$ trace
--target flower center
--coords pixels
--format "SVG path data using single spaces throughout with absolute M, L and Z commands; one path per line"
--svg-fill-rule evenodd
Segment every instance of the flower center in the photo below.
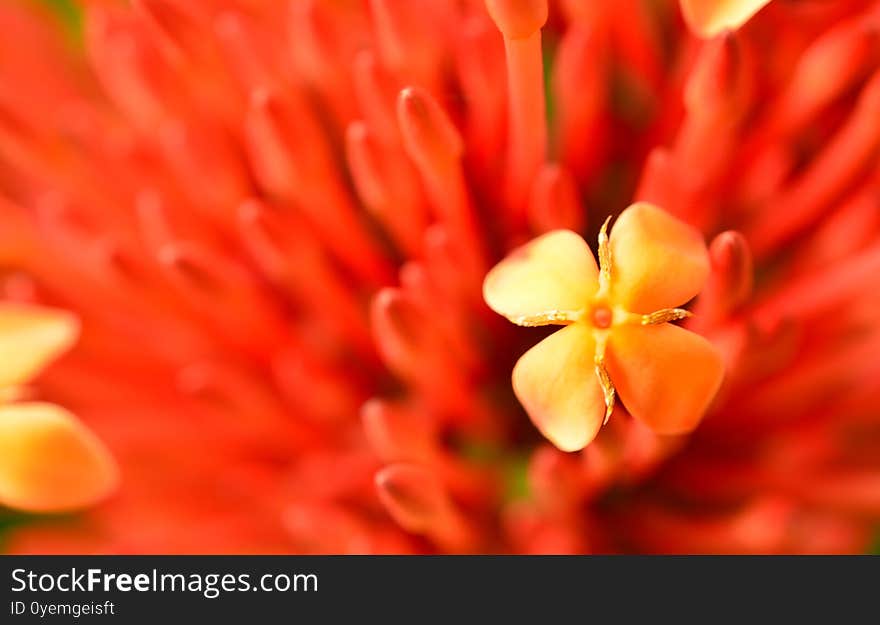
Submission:
M 613 318 L 612 310 L 607 305 L 600 305 L 593 308 L 591 312 L 591 321 L 593 326 L 600 329 L 607 329 L 611 327 Z

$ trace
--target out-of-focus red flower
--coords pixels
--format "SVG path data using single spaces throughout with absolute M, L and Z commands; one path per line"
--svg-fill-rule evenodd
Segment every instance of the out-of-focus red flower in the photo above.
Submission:
M 79 317 L 83 333 L 76 347 L 35 380 L 29 399 L 69 408 L 104 442 L 121 469 L 116 495 L 73 518 L 15 517 L 3 543 L 16 552 L 183 552 L 408 553 L 431 552 L 864 552 L 880 519 L 880 295 L 874 286 L 880 266 L 880 4 L 875 0 L 773 2 L 464 0 L 208 0 L 84 0 L 81 34 L 65 31 L 32 1 L 0 4 L 0 292 L 4 301 L 66 309 Z M 690 435 L 662 436 L 647 425 L 666 422 L 668 404 L 628 401 L 648 381 L 607 368 L 624 404 L 580 453 L 565 453 L 545 442 L 517 401 L 509 379 L 515 363 L 545 330 L 511 326 L 484 304 L 480 288 L 489 269 L 521 245 L 554 230 L 570 230 L 594 242 L 603 223 L 634 202 L 649 202 L 697 230 L 709 244 L 706 283 L 656 307 L 682 306 L 692 313 L 686 333 L 703 337 L 723 359 L 726 379 L 698 427 Z M 663 384 L 668 401 L 694 399 Z M 46 468 L 84 466 L 56 456 Z

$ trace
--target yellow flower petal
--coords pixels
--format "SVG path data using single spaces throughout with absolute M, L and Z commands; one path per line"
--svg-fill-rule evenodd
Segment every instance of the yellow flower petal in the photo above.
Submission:
M 703 237 L 697 230 L 661 209 L 647 203 L 636 203 L 623 211 L 613 226 L 609 240 L 612 260 L 611 283 L 613 301 L 632 312 L 647 314 L 663 308 L 671 308 L 686 303 L 701 290 L 709 274 L 710 261 Z
M 598 270 L 595 259 L 585 241 L 571 230 L 556 230 L 548 233 L 515 250 L 488 273 L 484 281 L 483 293 L 486 303 L 496 312 L 516 323 L 521 323 L 521 319 L 556 310 L 576 310 L 584 308 L 598 287 Z
M 606 355 L 608 369 L 621 401 L 631 414 L 660 434 L 677 434 L 689 431 L 696 427 L 718 390 L 723 378 L 724 370 L 721 356 L 711 343 L 697 334 L 670 324 L 652 326 L 618 326 L 611 332 Z
M 23 384 L 39 373 L 46 365 L 69 349 L 77 338 L 79 325 L 75 317 L 68 312 L 22 304 L 0 303 L 0 388 Z
M 514 391 L 535 425 L 547 439 L 562 451 L 578 451 L 591 442 L 601 427 L 605 411 L 604 398 L 594 367 L 595 342 L 589 327 L 583 324 L 573 324 L 551 335 L 525 353 L 516 364 L 512 375 Z
M 100 441 L 70 413 L 55 405 L 40 403 L 27 403 L 0 407 L 0 505 L 35 512 L 50 512 L 71 510 L 93 504 L 110 494 L 118 484 L 118 472 L 114 461 Z
M 743 25 L 762 8 L 770 2 L 770 0 L 681 0 L 681 6 L 684 17 L 690 28 L 701 37 L 710 38 L 715 36 L 725 30 L 735 30 Z

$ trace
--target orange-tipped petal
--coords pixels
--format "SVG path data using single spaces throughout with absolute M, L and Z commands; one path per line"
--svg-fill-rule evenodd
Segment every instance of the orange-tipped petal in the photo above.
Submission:
M 582 449 L 594 439 L 602 424 L 605 411 L 604 397 L 594 366 L 595 343 L 591 330 L 586 324 L 573 324 L 551 335 L 525 353 L 516 364 L 512 377 L 514 391 L 537 428 L 560 450 L 570 452 Z
M 614 224 L 610 236 L 612 297 L 616 303 L 633 312 L 646 314 L 664 308 L 679 306 L 697 295 L 704 285 L 710 270 L 710 260 L 703 237 L 697 230 L 654 205 L 639 202 L 624 210 Z
M 607 367 L 621 401 L 631 414 L 660 434 L 680 434 L 694 429 L 700 421 L 722 382 L 724 369 L 721 356 L 714 346 L 701 336 L 671 324 L 652 326 L 619 326 L 612 331 L 608 345 Z
M 20 304 L 3 303 L 0 307 L 0 388 L 23 384 L 39 373 L 43 368 L 70 348 L 75 341 L 79 330 L 78 320 L 68 312 Z
M 681 6 L 683 15 L 690 28 L 698 35 L 705 38 L 711 38 L 725 30 L 734 30 L 739 28 L 743 25 L 763 7 L 769 4 L 770 0 L 681 0 Z
M 36 512 L 51 512 L 71 510 L 92 505 L 109 495 L 116 487 L 119 479 L 116 464 L 102 443 L 70 413 L 55 405 L 40 403 L 28 403 L 0 407 L 0 504 L 14 508 Z
M 515 250 L 488 273 L 483 283 L 483 297 L 491 309 L 516 323 L 520 323 L 523 318 L 537 316 L 550 311 L 572 311 L 584 308 L 598 287 L 598 270 L 595 259 L 585 241 L 571 230 L 557 230 L 544 235 Z

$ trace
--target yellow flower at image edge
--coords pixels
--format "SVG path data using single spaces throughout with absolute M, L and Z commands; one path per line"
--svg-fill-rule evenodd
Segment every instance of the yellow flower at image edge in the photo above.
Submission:
M 629 412 L 659 434 L 679 434 L 695 428 L 718 390 L 724 374 L 721 356 L 704 337 L 669 323 L 689 316 L 689 312 L 678 308 L 700 292 L 709 273 L 709 257 L 700 233 L 658 208 L 643 202 L 628 207 L 618 218 L 608 238 L 604 224 L 599 239 L 599 266 L 583 238 L 567 230 L 552 231 L 514 251 L 487 274 L 483 287 L 486 304 L 516 324 L 527 326 L 562 325 L 567 327 L 551 335 L 523 355 L 513 370 L 513 389 L 537 428 L 562 451 L 577 451 L 591 442 L 611 413 L 617 394 Z
M 701 37 L 710 38 L 715 36 L 726 30 L 736 30 L 744 24 L 765 6 L 769 4 L 771 0 L 680 0 L 683 15 L 690 28 Z
M 5 403 L 17 395 L 17 389 L 35 376 L 53 360 L 70 348 L 78 334 L 77 320 L 67 313 L 34 306 L 14 304 L 0 304 L 0 434 L 0 505 L 30 512 L 60 512 L 88 506 L 104 498 L 115 489 L 119 479 L 116 464 L 101 442 L 74 416 L 59 406 L 38 402 Z

